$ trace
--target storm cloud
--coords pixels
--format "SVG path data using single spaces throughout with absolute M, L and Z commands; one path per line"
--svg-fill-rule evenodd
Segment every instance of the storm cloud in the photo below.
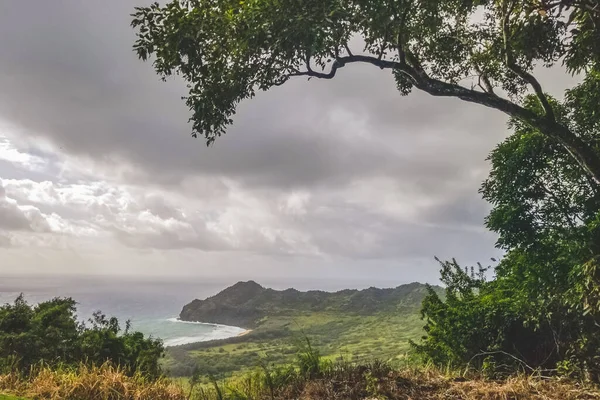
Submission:
M 13 271 L 19 265 L 40 263 L 28 253 L 32 245 L 49 265 L 57 265 L 56 250 L 65 246 L 78 254 L 77 261 L 61 253 L 61 270 L 80 272 L 81 261 L 98 266 L 120 257 L 121 270 L 138 271 L 134 258 L 159 267 L 167 262 L 190 273 L 210 273 L 201 261 L 223 257 L 241 269 L 226 269 L 229 275 L 247 269 L 258 271 L 296 269 L 301 262 L 328 266 L 324 274 L 350 272 L 359 276 L 376 264 L 389 274 L 389 266 L 398 265 L 394 280 L 434 280 L 437 267 L 432 256 L 455 257 L 472 262 L 497 255 L 495 236 L 484 229 L 483 220 L 490 207 L 476 193 L 489 168 L 485 159 L 490 150 L 507 135 L 505 115 L 454 99 L 440 99 L 416 92 L 404 98 L 397 92 L 391 75 L 371 66 L 348 66 L 332 81 L 297 79 L 241 104 L 231 129 L 210 148 L 190 137 L 189 113 L 180 97 L 185 94 L 185 84 L 177 79 L 161 82 L 149 64 L 137 60 L 131 48 L 135 36 L 129 26 L 131 10 L 145 0 L 111 0 L 100 3 L 58 0 L 50 2 L 14 1 L 0 3 L 0 38 L 0 62 L 0 246 L 5 249 L 0 271 Z M 14 233 L 25 231 L 45 237 L 43 242 L 20 241 L 17 249 Z M 101 255 L 106 245 L 112 249 L 111 255 Z

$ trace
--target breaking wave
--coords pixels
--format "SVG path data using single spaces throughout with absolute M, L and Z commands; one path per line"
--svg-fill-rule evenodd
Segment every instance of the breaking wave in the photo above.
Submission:
M 170 318 L 166 321 L 176 324 L 190 324 L 197 325 L 202 331 L 191 334 L 165 339 L 164 342 L 165 346 L 176 346 L 198 342 L 223 339 L 234 337 L 246 332 L 246 329 L 232 326 L 199 322 L 187 321 L 183 321 L 176 318 Z

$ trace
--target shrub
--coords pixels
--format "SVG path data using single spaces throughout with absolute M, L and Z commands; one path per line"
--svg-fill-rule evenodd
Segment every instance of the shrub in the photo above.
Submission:
M 143 333 L 131 331 L 128 323 L 123 331 L 116 318 L 108 318 L 100 312 L 95 313 L 87 324 L 78 323 L 75 313 L 76 309 L 74 300 L 69 298 L 57 298 L 30 306 L 21 294 L 13 303 L 0 306 L 0 368 L 7 370 L 29 371 L 31 367 L 42 363 L 55 366 L 72 366 L 81 363 L 88 365 L 101 365 L 107 361 L 120 366 L 127 373 L 131 375 L 139 372 L 150 378 L 155 379 L 160 375 L 159 360 L 164 350 L 162 342 L 156 339 L 144 337 Z

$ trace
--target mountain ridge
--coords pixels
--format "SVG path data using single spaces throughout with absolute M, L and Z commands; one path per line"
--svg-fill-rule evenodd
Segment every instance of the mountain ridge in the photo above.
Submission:
M 300 291 L 293 288 L 278 290 L 265 287 L 252 280 L 240 281 L 216 294 L 203 300 L 196 299 L 185 305 L 179 316 L 180 320 L 230 325 L 253 329 L 260 325 L 263 320 L 273 316 L 315 312 L 336 312 L 360 315 L 369 315 L 418 308 L 426 294 L 428 285 L 416 282 L 402 285 L 392 288 L 345 289 L 334 292 L 328 292 L 320 290 Z M 442 288 L 432 286 L 436 291 Z

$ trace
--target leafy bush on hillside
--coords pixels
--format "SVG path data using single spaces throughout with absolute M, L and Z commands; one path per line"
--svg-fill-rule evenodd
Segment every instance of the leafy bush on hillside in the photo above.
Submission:
M 130 374 L 141 372 L 151 379 L 160 376 L 159 360 L 163 353 L 163 346 L 160 340 L 146 337 L 140 332 L 131 331 L 128 323 L 123 331 L 116 318 L 108 318 L 100 312 L 95 313 L 86 325 L 77 321 L 76 314 L 76 302 L 70 298 L 56 298 L 31 306 L 21 294 L 13 303 L 0 306 L 0 368 L 4 370 L 16 370 L 28 372 L 31 367 L 40 363 L 57 366 L 79 365 L 79 363 L 100 365 L 108 361 L 121 367 Z

